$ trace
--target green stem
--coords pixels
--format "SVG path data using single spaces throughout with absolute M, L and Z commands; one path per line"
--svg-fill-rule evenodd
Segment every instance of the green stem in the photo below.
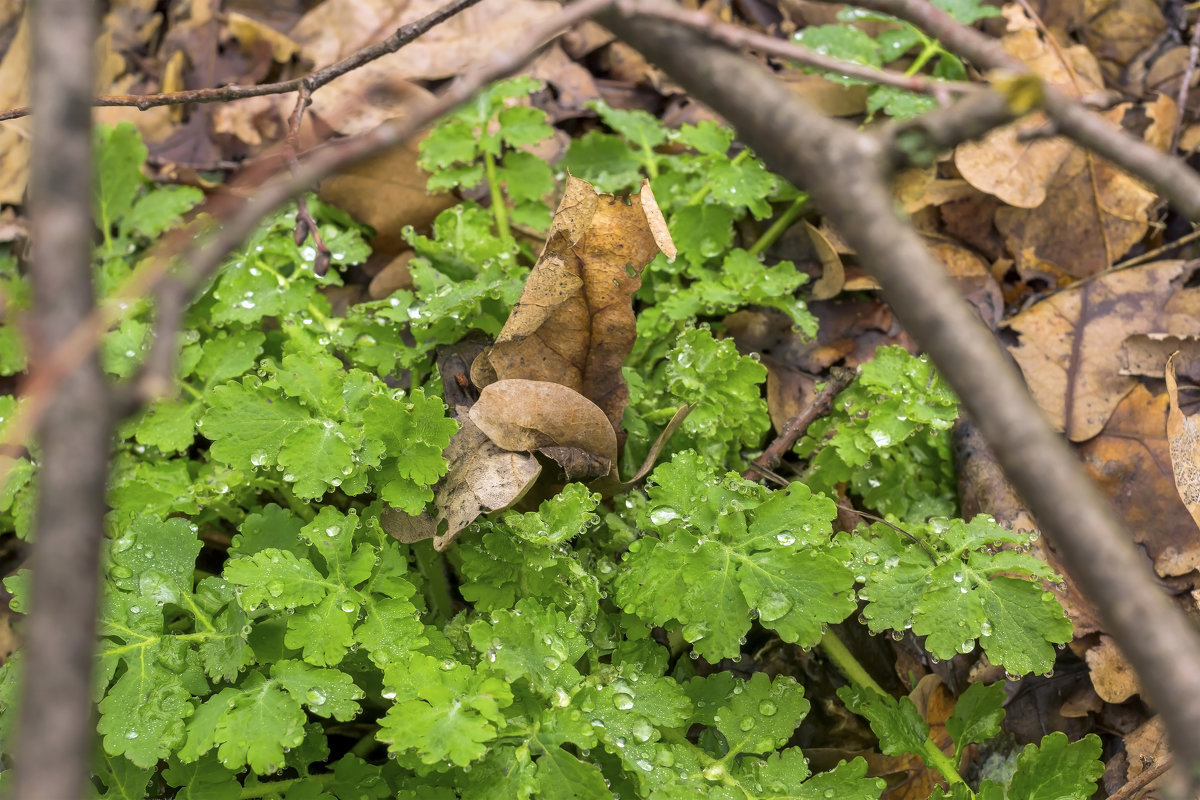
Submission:
M 712 190 L 712 182 L 708 181 L 695 193 L 689 198 L 685 205 L 690 206 L 696 205 L 702 202 Z M 736 165 L 744 161 L 749 157 L 750 153 L 749 149 L 744 149 L 733 158 L 730 163 Z
M 887 692 L 871 677 L 831 629 L 826 631 L 818 645 L 826 656 L 853 685 L 869 689 L 886 696 Z M 964 780 L 959 774 L 952 760 L 942 752 L 932 740 L 927 737 L 919 754 L 927 765 L 937 770 L 950 785 L 959 784 L 966 785 Z
M 653 181 L 659 176 L 657 159 L 656 155 L 650 146 L 643 131 L 640 137 L 641 141 L 641 157 L 648 176 Z
M 374 732 L 359 738 L 350 749 L 349 753 L 365 760 L 372 750 L 381 743 L 375 737 Z
M 779 239 L 783 234 L 801 215 L 806 207 L 808 199 L 807 194 L 801 194 L 793 202 L 771 225 L 747 251 L 751 256 L 758 256 Z
M 491 200 L 491 209 L 496 225 L 499 237 L 510 251 L 515 245 L 511 232 L 505 200 L 499 182 L 495 158 L 492 154 L 484 152 L 484 158 L 485 173 L 488 181 Z
M 831 629 L 824 634 L 818 645 L 827 658 L 833 663 L 852 684 L 864 688 L 869 688 L 882 695 L 887 695 L 886 691 L 872 678 Z
M 917 74 L 925 65 L 930 59 L 942 52 L 940 44 L 935 40 L 931 40 L 926 42 L 922 51 L 906 71 L 905 74 L 909 76 Z
M 431 539 L 412 544 L 412 549 L 417 561 L 418 568 L 424 579 L 424 593 L 429 610 L 435 619 L 442 622 L 447 621 L 453 616 L 453 603 L 447 578 L 444 557 L 433 549 Z

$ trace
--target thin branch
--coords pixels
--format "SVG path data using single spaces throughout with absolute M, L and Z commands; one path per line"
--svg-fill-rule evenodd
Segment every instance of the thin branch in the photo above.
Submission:
M 1192 36 L 1189 47 L 1189 52 L 1187 64 L 1177 97 L 1177 118 L 1173 130 L 1170 145 L 1167 152 L 1174 155 L 1177 150 L 1192 79 L 1194 75 L 1200 55 L 1200 18 L 1193 23 Z
M 107 475 L 113 426 L 108 385 L 94 351 L 64 374 L 39 426 L 40 454 L 31 604 L 24 644 L 20 725 L 15 738 L 14 800 L 84 797 L 89 788 L 88 775 L 95 744 L 91 694 Z M 34 62 L 32 72 L 32 101 L 42 110 L 35 121 L 32 142 L 31 216 L 34 358 L 60 346 L 93 309 L 91 217 L 92 145 L 90 111 L 94 31 L 93 4 L 69 0 L 40 0 L 33 5 Z
M 743 477 L 748 480 L 755 480 L 762 474 L 768 474 L 776 468 L 786 454 L 814 420 L 828 413 L 835 397 L 852 382 L 857 373 L 855 369 L 835 368 L 819 392 L 811 398 L 806 407 L 786 422 L 780 433 L 744 473 Z
M 1200 176 L 1179 160 L 1115 129 L 1080 103 L 1054 87 L 1046 86 L 1044 108 L 1061 134 L 1101 156 L 1127 172 L 1145 181 L 1162 193 L 1177 210 L 1193 220 L 1200 220 Z M 939 40 L 944 47 L 983 69 L 1001 70 L 1015 74 L 1030 74 L 1029 68 L 1006 52 L 1000 42 L 954 20 L 949 14 L 925 0 L 855 0 L 855 5 L 895 16 L 913 24 Z
M 1072 449 L 1050 425 L 1030 395 L 1019 372 L 912 228 L 898 216 L 887 182 L 890 164 L 882 141 L 814 112 L 759 66 L 684 29 L 620 6 L 600 15 L 597 20 L 652 61 L 699 100 L 730 121 L 741 137 L 774 171 L 806 190 L 880 285 L 901 322 L 936 363 L 962 401 L 1085 595 L 1096 605 L 1109 631 L 1135 668 L 1148 700 L 1161 712 L 1182 775 L 1195 791 L 1200 765 L 1200 637 L 1180 609 L 1164 595 L 1107 500 L 1084 473 Z M 913 0 L 887 0 L 888 11 Z M 868 0 L 876 10 L 884 0 Z
M 222 87 L 160 93 L 145 95 L 106 95 L 93 98 L 90 102 L 97 107 L 133 107 L 143 111 L 156 107 L 197 103 L 229 102 L 242 99 L 293 92 L 306 86 L 310 93 L 349 72 L 380 57 L 393 53 L 447 19 L 476 4 L 482 0 L 455 0 L 420 19 L 402 26 L 385 40 L 365 47 L 331 65 L 316 69 L 305 75 L 291 80 L 253 86 L 240 86 L 232 84 Z M 0 122 L 19 118 L 32 114 L 32 107 L 22 107 L 0 112 Z

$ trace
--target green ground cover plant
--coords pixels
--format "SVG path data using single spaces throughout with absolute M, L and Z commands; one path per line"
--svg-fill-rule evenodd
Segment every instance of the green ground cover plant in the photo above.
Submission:
M 885 347 L 795 450 L 809 464 L 802 481 L 773 489 L 740 476 L 770 435 L 762 365 L 721 335 L 721 316 L 745 306 L 772 306 L 811 336 L 817 323 L 804 304 L 804 275 L 787 262 L 764 266 L 760 254 L 803 209 L 806 200 L 713 123 L 667 130 L 652 116 L 596 106 L 603 128 L 574 141 L 565 164 L 606 191 L 627 191 L 649 176 L 680 252 L 651 262 L 638 298 L 638 342 L 627 363 L 626 462 L 636 467 L 680 404 L 695 404 L 646 482 L 605 495 L 571 482 L 543 500 L 479 519 L 444 553 L 389 537 L 380 523 L 385 506 L 420 514 L 449 467 L 443 453 L 458 427 L 443 403 L 435 349 L 476 332 L 495 336 L 519 294 L 533 256 L 514 228 L 545 229 L 554 179 L 520 149 L 551 132 L 540 112 L 514 102 L 535 87 L 522 79 L 498 85 L 436 129 L 422 151 L 437 187 L 488 185 L 490 206 L 464 202 L 440 214 L 429 237 L 409 230 L 414 287 L 336 315 L 322 291 L 369 254 L 365 230 L 338 210 L 309 200 L 335 267 L 321 278 L 311 271 L 312 247 L 294 242 L 295 212 L 279 212 L 230 259 L 191 310 L 182 334 L 178 397 L 157 402 L 121 429 L 113 463 L 95 696 L 100 709 L 94 785 L 100 798 L 280 799 L 445 798 L 878 798 L 886 787 L 860 757 L 814 773 L 793 736 L 814 702 L 794 677 L 763 672 L 746 646 L 748 636 L 816 647 L 846 677 L 839 701 L 868 722 L 884 754 L 916 754 L 947 782 L 934 798 L 1088 798 L 1103 767 L 1094 735 L 1073 743 L 1057 732 L 1012 754 L 1010 769 L 967 782 L 959 771 L 966 746 L 996 739 L 1003 716 L 1004 683 L 972 685 L 947 723 L 954 752 L 938 750 L 912 699 L 885 694 L 830 629 L 859 615 L 871 633 L 921 636 L 930 655 L 945 659 L 977 648 L 1014 678 L 1048 671 L 1072 628 L 1042 582 L 1056 577 L 1025 550 L 1028 540 L 983 517 L 962 521 L 957 514 L 947 434 L 958 404 L 926 360 Z M 196 191 L 150 185 L 140 174 L 146 153 L 131 125 L 99 131 L 97 285 L 103 303 L 138 265 L 148 246 L 201 199 Z M 114 377 L 133 375 L 148 347 L 153 310 L 130 303 L 103 342 L 104 366 Z M 0 503 L 0 526 L 27 539 L 37 481 L 37 451 L 9 461 Z M 10 743 L 21 668 L 19 653 L 0 672 L 1 742 Z M 837 487 L 889 521 L 835 533 Z M 25 366 L 19 335 L 0 328 L 0 372 L 15 375 Z M 11 256 L 0 263 L 4 293 L 18 308 L 29 292 Z M 746 217 L 773 222 L 751 248 L 737 248 L 734 224 Z M 6 580 L 15 612 L 27 613 L 27 571 Z M 0 425 L 21 400 L 3 397 Z

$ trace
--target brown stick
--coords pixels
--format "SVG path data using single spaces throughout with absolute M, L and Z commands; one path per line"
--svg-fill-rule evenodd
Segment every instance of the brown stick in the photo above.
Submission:
M 15 745 L 14 800 L 84 797 L 94 745 L 91 696 L 107 469 L 113 425 L 107 384 L 94 351 L 63 376 L 38 430 L 41 447 L 30 616 L 24 645 L 24 683 Z M 32 100 L 40 109 L 32 139 L 31 216 L 34 358 L 59 346 L 89 315 L 93 308 L 91 190 L 92 169 L 90 112 L 94 28 L 92 4 L 68 0 L 41 0 L 33 5 L 34 58 Z
M 748 480 L 756 480 L 766 471 L 773 471 L 785 455 L 813 421 L 829 412 L 834 398 L 853 381 L 856 374 L 855 370 L 844 368 L 835 368 L 821 390 L 814 395 L 806 407 L 786 422 L 780 433 L 744 473 L 743 477 Z
M 1078 584 L 1099 609 L 1108 630 L 1132 663 L 1150 702 L 1160 710 L 1182 772 L 1194 794 L 1200 762 L 1200 637 L 1178 608 L 1160 591 L 1126 530 L 1096 486 L 1085 476 L 1072 450 L 1047 422 L 1014 366 L 909 225 L 899 218 L 886 183 L 890 158 L 880 140 L 817 114 L 756 65 L 677 26 L 621 8 L 604 12 L 597 20 L 656 63 L 697 98 L 731 121 L 741 137 L 773 170 L 807 191 L 878 282 L 903 324 L 929 354 L 960 397 Z

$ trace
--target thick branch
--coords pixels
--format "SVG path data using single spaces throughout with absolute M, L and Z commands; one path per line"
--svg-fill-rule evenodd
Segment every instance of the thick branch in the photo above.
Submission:
M 13 797 L 17 800 L 84 797 L 95 739 L 91 710 L 91 688 L 107 468 L 113 424 L 108 404 L 108 388 L 94 352 L 66 375 L 50 402 L 39 430 L 41 447 L 31 607 L 24 647 L 24 684 L 17 737 Z M 94 26 L 92 5 L 74 0 L 41 0 L 33 5 L 34 61 L 32 98 L 39 111 L 32 140 L 31 233 L 34 248 L 31 275 L 34 292 L 34 358 L 59 346 L 89 315 L 94 304 L 91 276 L 91 149 L 90 112 Z
M 1200 766 L 1200 638 L 1179 609 L 1160 590 L 1129 536 L 1096 486 L 1084 474 L 1071 449 L 1049 425 L 1009 359 L 908 225 L 898 218 L 886 182 L 887 156 L 877 139 L 815 113 L 756 65 L 679 27 L 618 9 L 601 14 L 598 20 L 653 61 L 701 101 L 708 104 L 733 124 L 742 138 L 774 170 L 806 190 L 880 284 L 903 324 L 935 361 L 962 400 L 1074 578 L 1099 609 L 1107 627 L 1133 665 L 1149 700 L 1160 710 L 1183 773 L 1193 782 Z

